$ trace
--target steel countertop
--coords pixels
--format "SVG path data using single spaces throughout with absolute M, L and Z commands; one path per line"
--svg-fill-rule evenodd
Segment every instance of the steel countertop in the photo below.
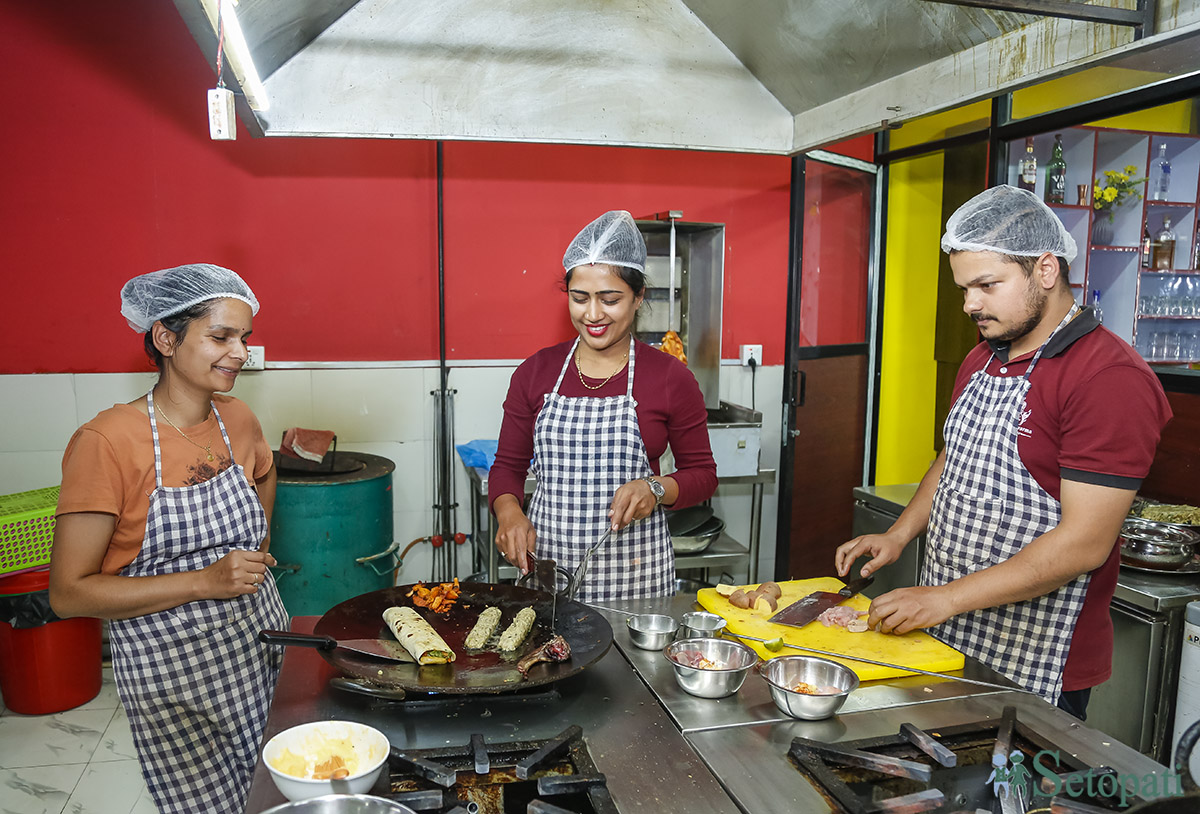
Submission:
M 792 765 L 786 753 L 793 738 L 798 736 L 830 743 L 897 734 L 901 723 L 910 723 L 925 730 L 999 718 L 1005 706 L 1016 706 L 1018 720 L 1088 765 L 1112 767 L 1121 773 L 1141 775 L 1166 771 L 1162 765 L 1086 725 L 1031 693 L 987 688 L 921 675 L 866 683 L 850 697 L 838 715 L 823 721 L 800 721 L 783 715 L 773 704 L 764 680 L 752 672 L 736 695 L 716 700 L 691 697 L 679 689 L 663 653 L 637 649 L 631 642 L 625 622 L 628 614 L 603 610 L 613 623 L 614 641 L 738 805 L 751 814 L 785 811 L 828 812 L 829 804 Z M 697 607 L 694 596 L 681 595 L 672 599 L 611 602 L 610 608 L 631 613 L 666 613 L 677 618 Z M 968 656 L 962 676 L 1011 685 L 1008 680 Z

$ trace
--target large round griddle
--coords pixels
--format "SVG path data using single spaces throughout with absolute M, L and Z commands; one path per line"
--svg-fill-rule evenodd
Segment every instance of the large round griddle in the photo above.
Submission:
M 349 599 L 330 609 L 316 624 L 313 633 L 340 639 L 378 638 L 395 641 L 381 614 L 390 606 L 413 607 L 432 626 L 458 656 L 455 662 L 444 665 L 422 665 L 383 661 L 342 649 L 321 652 L 322 656 L 339 671 L 382 688 L 428 693 L 465 694 L 510 692 L 546 684 L 575 675 L 601 658 L 612 645 L 613 633 L 608 621 L 597 611 L 576 602 L 558 598 L 556 630 L 551 632 L 551 595 L 541 591 L 511 585 L 464 582 L 457 602 L 444 616 L 413 605 L 409 585 L 382 589 Z M 522 607 L 533 607 L 538 617 L 525 642 L 512 654 L 500 654 L 493 649 L 467 652 L 463 642 L 482 611 L 491 604 L 501 609 L 502 616 L 494 641 Z M 519 659 L 547 642 L 555 632 L 563 636 L 571 646 L 571 658 L 561 663 L 541 663 L 533 666 L 525 678 L 516 667 Z

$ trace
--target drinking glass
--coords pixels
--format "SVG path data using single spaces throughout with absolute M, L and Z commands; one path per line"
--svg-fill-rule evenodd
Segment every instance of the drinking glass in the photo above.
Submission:
M 1151 350 L 1150 359 L 1160 360 L 1165 358 L 1166 348 L 1166 333 L 1161 331 L 1156 331 L 1152 334 L 1151 341 Z

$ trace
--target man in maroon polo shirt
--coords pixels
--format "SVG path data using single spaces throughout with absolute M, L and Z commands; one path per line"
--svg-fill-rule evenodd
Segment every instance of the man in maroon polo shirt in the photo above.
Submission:
M 838 573 L 845 576 L 858 556 L 872 557 L 861 569 L 864 576 L 896 560 L 904 546 L 921 533 L 929 532 L 919 587 L 894 590 L 872 601 L 869 623 L 898 634 L 921 628 L 1083 719 L 1091 689 L 1111 674 L 1112 628 L 1108 610 L 1118 575 L 1117 536 L 1171 413 L 1158 379 L 1129 344 L 1099 324 L 1092 309 L 1077 306 L 1066 276 L 1077 247 L 1055 214 L 1030 192 L 1000 185 L 975 197 L 950 216 L 942 243 L 968 313 L 984 341 L 969 353 L 957 376 L 954 402 L 945 424 L 945 445 L 899 519 L 885 534 L 861 536 L 842 545 L 835 556 Z

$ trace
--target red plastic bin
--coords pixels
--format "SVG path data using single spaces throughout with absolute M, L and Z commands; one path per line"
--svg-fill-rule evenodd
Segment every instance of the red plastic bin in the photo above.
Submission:
M 102 622 L 95 618 L 73 618 L 45 624 L 39 627 L 16 629 L 6 622 L 0 621 L 0 688 L 6 707 L 20 714 L 49 714 L 74 708 L 96 697 L 101 687 L 102 669 Z M 0 596 L 26 594 L 48 589 L 49 581 L 48 568 L 0 578 Z

